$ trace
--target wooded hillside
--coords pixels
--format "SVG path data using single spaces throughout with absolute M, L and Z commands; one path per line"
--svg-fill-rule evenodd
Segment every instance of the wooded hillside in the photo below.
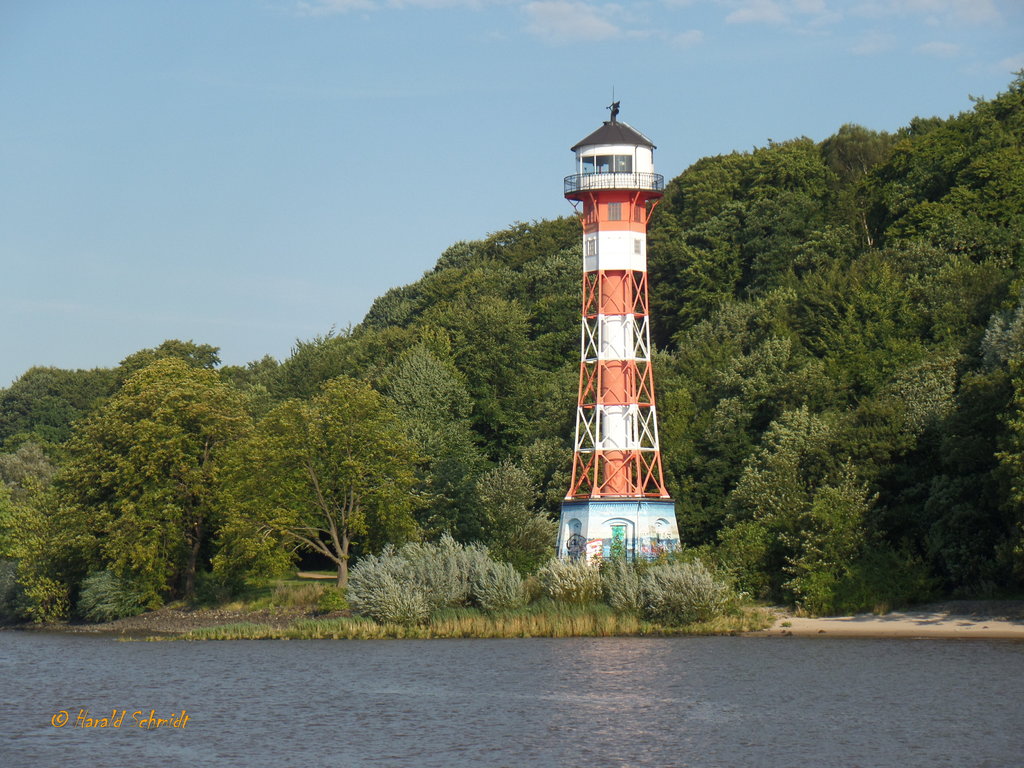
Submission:
M 662 449 L 683 541 L 757 597 L 801 603 L 812 611 L 853 610 L 946 594 L 994 595 L 1020 591 L 1024 571 L 1024 89 L 1023 75 L 1003 94 L 955 117 L 917 119 L 893 136 L 849 124 L 821 143 L 802 138 L 699 161 L 670 182 L 648 237 Z M 421 280 L 381 295 L 358 327 L 297 343 L 289 359 L 220 367 L 216 347 L 177 340 L 133 354 L 114 370 L 31 369 L 0 395 L 0 556 L 0 609 L 42 618 L 67 614 L 96 573 L 117 580 L 140 606 L 204 589 L 230 591 L 251 578 L 290 567 L 296 546 L 343 559 L 406 540 L 451 534 L 463 541 L 484 541 L 500 557 L 529 572 L 551 554 L 558 503 L 568 486 L 578 361 L 581 251 L 577 221 L 567 218 L 516 225 L 480 241 L 456 243 Z M 350 454 L 356 428 L 376 439 L 370 456 Z M 333 403 L 356 404 L 343 421 Z

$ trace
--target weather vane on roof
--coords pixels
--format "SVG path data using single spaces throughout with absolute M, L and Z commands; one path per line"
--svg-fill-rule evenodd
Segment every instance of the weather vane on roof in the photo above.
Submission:
M 617 122 L 617 116 L 619 112 L 620 101 L 613 101 L 611 105 L 606 108 L 611 109 L 611 122 Z

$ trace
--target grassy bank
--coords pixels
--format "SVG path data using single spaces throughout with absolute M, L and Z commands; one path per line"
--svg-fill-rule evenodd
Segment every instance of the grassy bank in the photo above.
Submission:
M 734 634 L 767 628 L 772 622 L 771 611 L 717 595 L 712 575 L 689 564 L 663 571 L 681 581 L 671 587 L 696 589 L 712 607 L 688 614 L 677 605 L 671 610 L 653 610 L 643 619 L 627 607 L 637 603 L 620 599 L 616 610 L 614 596 L 629 597 L 630 573 L 612 570 L 602 579 L 590 568 L 577 573 L 574 565 L 549 565 L 521 589 L 532 598 L 523 608 L 435 607 L 431 613 L 425 603 L 412 613 L 394 609 L 395 600 L 416 595 L 368 591 L 364 583 L 358 607 L 363 615 L 351 615 L 345 590 L 339 590 L 316 574 L 304 573 L 251 590 L 240 599 L 221 603 L 212 611 L 210 623 L 194 623 L 157 639 L 212 640 L 255 639 L 386 639 L 656 636 Z M 444 581 L 449 571 L 442 569 L 433 576 L 450 607 L 472 597 L 461 583 Z M 458 560 L 467 556 L 458 544 L 439 545 L 428 565 L 439 559 Z M 675 622 L 688 615 L 717 615 L 714 619 L 679 625 Z M 650 598 L 656 608 L 665 608 L 656 602 L 666 588 L 660 584 Z M 367 603 L 366 594 L 388 598 L 383 604 Z M 609 593 L 608 603 L 602 602 L 602 592 Z M 407 563 L 391 562 L 393 568 Z
M 149 638 L 156 640 L 175 639 L 190 640 L 285 639 L 398 639 L 569 637 L 712 635 L 734 634 L 766 628 L 772 622 L 768 610 L 749 606 L 732 615 L 678 627 L 668 627 L 641 620 L 634 616 L 616 613 L 606 605 L 568 606 L 542 602 L 514 612 L 492 615 L 473 609 L 453 609 L 440 612 L 426 624 L 409 626 L 379 623 L 360 617 L 349 617 L 301 619 L 284 628 L 267 624 L 243 622 L 194 629 L 173 637 Z
M 325 594 L 336 591 L 333 577 L 324 578 L 325 572 L 306 572 L 289 577 L 274 579 L 265 584 L 249 587 L 243 594 L 227 600 L 213 600 L 206 603 L 204 607 L 212 607 L 225 610 L 250 611 L 270 610 L 280 608 L 315 609 Z

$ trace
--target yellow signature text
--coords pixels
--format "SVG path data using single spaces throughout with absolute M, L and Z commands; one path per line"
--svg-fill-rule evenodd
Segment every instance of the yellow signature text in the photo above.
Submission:
M 75 714 L 65 710 L 58 711 L 51 718 L 51 725 L 56 728 L 68 726 L 76 728 L 120 728 L 124 727 L 151 730 L 163 728 L 184 729 L 191 717 L 185 709 L 171 712 L 166 715 L 159 715 L 154 708 L 148 712 L 140 710 L 130 712 L 126 709 L 113 708 L 108 716 L 106 709 L 94 716 L 88 708 L 82 708 Z

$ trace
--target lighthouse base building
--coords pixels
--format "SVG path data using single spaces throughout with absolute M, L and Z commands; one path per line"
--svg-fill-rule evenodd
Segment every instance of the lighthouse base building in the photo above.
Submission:
M 610 558 L 651 559 L 680 546 L 674 503 L 665 489 L 659 444 L 649 330 L 646 231 L 652 211 L 663 194 L 664 178 L 653 170 L 653 143 L 637 130 L 617 120 L 618 102 L 611 105 L 611 119 L 572 148 L 576 156 L 576 173 L 565 178 L 565 197 L 575 205 L 583 227 L 583 295 L 579 389 L 571 486 L 562 506 L 557 548 L 558 557 L 593 561 Z
M 562 503 L 558 548 L 560 556 L 575 559 L 584 558 L 589 562 L 618 558 L 629 560 L 652 559 L 679 548 L 679 537 L 675 514 L 675 505 L 672 500 L 624 499 L 595 499 L 591 500 L 567 500 Z

